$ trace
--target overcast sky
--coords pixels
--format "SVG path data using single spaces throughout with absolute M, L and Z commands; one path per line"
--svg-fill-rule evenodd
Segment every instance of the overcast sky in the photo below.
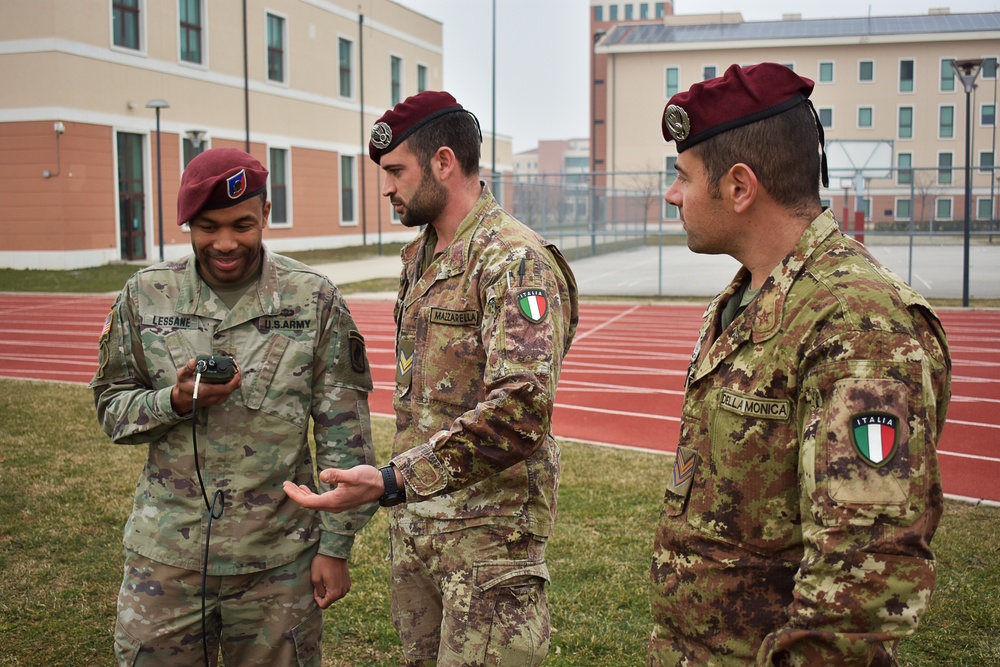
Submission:
M 496 133 L 512 138 L 515 154 L 535 147 L 539 140 L 589 137 L 589 74 L 590 53 L 589 0 L 496 0 Z M 493 128 L 493 64 L 492 29 L 493 0 L 394 0 L 443 23 L 444 86 L 461 104 L 475 113 L 487 133 Z M 838 0 L 834 3 L 806 2 L 791 0 L 675 0 L 675 14 L 741 12 L 746 21 L 780 20 L 783 13 L 800 13 L 803 19 L 843 17 L 926 14 L 930 7 L 949 7 L 952 13 L 1000 11 L 1000 0 Z

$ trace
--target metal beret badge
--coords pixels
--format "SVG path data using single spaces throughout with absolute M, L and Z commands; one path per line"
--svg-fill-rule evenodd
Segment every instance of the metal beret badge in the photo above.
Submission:
M 675 141 L 680 142 L 688 138 L 690 134 L 690 121 L 687 113 L 683 108 L 672 104 L 667 106 L 664 115 L 665 126 Z
M 373 145 L 380 150 L 384 149 L 390 145 L 392 141 L 392 129 L 386 122 L 378 122 L 373 127 L 371 131 L 371 141 Z

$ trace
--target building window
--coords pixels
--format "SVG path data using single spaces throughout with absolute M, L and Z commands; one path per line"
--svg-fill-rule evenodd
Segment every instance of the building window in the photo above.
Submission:
M 897 166 L 896 183 L 905 185 L 913 183 L 912 153 L 897 153 Z
M 664 18 L 666 14 L 665 3 L 663 2 L 656 2 L 655 5 L 655 18 Z
M 113 38 L 115 46 L 136 50 L 140 50 L 140 0 L 113 0 L 112 4 L 113 18 Z
M 991 220 L 993 217 L 993 199 L 990 197 L 976 199 L 976 219 L 983 220 Z
M 648 9 L 649 9 L 648 3 L 640 3 L 640 19 L 649 19 L 649 14 Z
M 997 79 L 998 61 L 996 57 L 991 57 L 984 59 L 981 69 L 980 75 L 982 79 Z
M 716 66 L 703 66 L 703 80 L 707 80 L 711 79 L 716 78 L 717 74 L 717 70 Z
M 201 138 L 202 132 L 197 131 L 198 138 L 194 139 L 190 136 L 183 137 L 183 143 L 182 154 L 184 168 L 186 168 L 192 159 L 209 148 L 207 140 Z
M 817 110 L 821 126 L 825 129 L 829 129 L 833 127 L 833 108 L 820 108 Z
M 266 21 L 267 25 L 267 77 L 270 82 L 285 82 L 285 19 L 281 17 L 268 13 Z
M 860 107 L 858 110 L 858 128 L 872 128 L 873 124 L 873 109 L 870 107 Z
M 913 92 L 914 88 L 914 60 L 901 60 L 899 64 L 899 92 Z
M 911 200 L 908 198 L 899 198 L 895 200 L 895 210 L 894 217 L 898 220 L 911 220 Z
M 946 105 L 939 108 L 939 120 L 938 139 L 954 138 L 954 106 Z
M 899 110 L 898 133 L 898 137 L 902 139 L 913 138 L 913 107 L 900 107 Z
M 609 21 L 618 21 L 618 6 L 614 4 L 609 5 Z
M 341 223 L 351 223 L 355 222 L 355 181 L 354 168 L 355 158 L 351 156 L 342 155 L 340 159 L 341 183 Z
M 664 188 L 667 189 L 673 184 L 677 177 L 676 163 L 677 161 L 677 156 L 666 156 L 665 161 Z M 679 219 L 679 210 L 677 206 L 667 203 L 664 199 L 664 219 L 669 220 L 675 220 Z
M 942 221 L 952 220 L 952 198 L 938 198 L 935 203 L 935 220 Z
M 350 98 L 352 94 L 352 42 L 343 38 L 339 38 L 338 46 L 339 56 L 339 96 L 347 98 Z
M 287 173 L 287 164 L 288 150 L 271 147 L 269 151 L 270 171 L 269 177 L 271 193 L 270 198 L 271 202 L 270 223 L 274 225 L 288 224 Z
M 938 165 L 937 180 L 938 184 L 945 185 L 951 184 L 953 180 L 952 176 L 953 156 L 950 152 L 938 153 Z
M 819 65 L 819 83 L 832 83 L 834 80 L 834 62 L 821 62 Z
M 402 77 L 402 58 L 395 56 L 390 56 L 390 63 L 391 97 L 391 102 L 390 106 L 394 106 L 401 101 Z
M 955 73 L 951 65 L 954 59 L 942 59 L 940 65 L 940 75 L 939 92 L 950 92 L 955 90 Z
M 979 169 L 980 173 L 993 173 L 995 166 L 995 156 L 993 151 L 981 151 L 979 154 Z
M 670 99 L 671 97 L 679 92 L 679 68 L 675 67 L 666 67 L 666 88 L 665 93 L 666 99 Z
M 417 65 L 417 92 L 423 92 L 427 90 L 427 74 L 428 70 L 426 66 L 422 65 Z
M 996 123 L 996 105 L 991 103 L 981 105 L 980 110 L 980 125 L 984 127 L 993 127 Z
M 180 56 L 182 61 L 198 64 L 202 64 L 202 0 L 179 0 Z
M 599 22 L 603 21 L 603 6 L 599 5 L 595 5 L 593 9 L 594 9 L 594 21 Z
M 874 61 L 868 60 L 859 61 L 859 71 L 858 78 L 859 82 L 872 82 L 874 79 Z
M 630 2 L 624 5 L 625 9 L 625 20 L 633 20 L 633 6 Z

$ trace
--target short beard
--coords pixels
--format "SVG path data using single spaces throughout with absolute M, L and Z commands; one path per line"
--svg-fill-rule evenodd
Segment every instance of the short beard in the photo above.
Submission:
M 407 227 L 417 227 L 430 224 L 438 218 L 444 210 L 448 201 L 448 192 L 445 187 L 432 178 L 429 169 L 422 169 L 421 180 L 409 203 L 404 205 L 405 211 L 400 218 L 400 222 Z

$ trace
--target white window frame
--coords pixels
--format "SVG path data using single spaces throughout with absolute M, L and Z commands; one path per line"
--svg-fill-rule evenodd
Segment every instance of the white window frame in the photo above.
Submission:
M 337 98 L 345 100 L 355 100 L 357 88 L 357 72 L 356 43 L 354 39 L 349 36 L 342 34 L 337 34 L 337 47 L 335 55 L 337 76 L 336 79 L 336 94 Z M 345 97 L 341 94 L 340 49 L 340 45 L 341 41 L 347 42 L 350 46 L 350 59 L 351 57 L 349 96 Z
M 816 83 L 819 85 L 836 85 L 836 65 L 835 61 L 829 60 L 825 61 L 819 61 L 817 64 L 817 76 Z M 822 81 L 822 70 L 824 65 L 829 65 L 831 72 L 829 81 Z
M 349 155 L 341 152 L 338 156 L 337 182 L 338 202 L 338 213 L 339 225 L 342 227 L 357 227 L 360 225 L 359 214 L 359 201 L 360 195 L 358 173 L 360 159 L 357 155 Z M 343 203 L 342 196 L 343 186 L 342 182 L 343 174 L 343 158 L 351 158 L 352 163 L 351 178 L 352 190 L 354 194 L 352 205 L 352 220 L 346 221 L 343 218 Z
M 110 49 L 116 52 L 126 54 L 148 56 L 147 5 L 147 0 L 139 0 L 138 4 L 139 8 L 139 49 L 134 49 L 114 44 L 114 0 L 107 0 L 108 4 L 109 38 L 109 45 Z
M 175 3 L 176 15 L 176 24 L 178 29 L 177 44 L 177 61 L 179 65 L 199 70 L 206 71 L 210 69 L 208 61 L 209 50 L 208 47 L 208 21 L 207 0 L 197 0 L 200 6 L 201 18 L 201 48 L 202 62 L 196 63 L 182 59 L 181 40 L 179 2 Z
M 266 84 L 287 88 L 291 87 L 290 57 L 289 20 L 288 16 L 275 10 L 265 8 L 263 51 L 265 80 Z M 279 81 L 271 79 L 269 75 L 268 44 L 268 16 L 282 19 L 282 67 L 283 79 Z
M 292 150 L 290 145 L 284 144 L 267 144 L 267 167 L 270 173 L 275 173 L 271 161 L 271 150 L 276 149 L 284 151 L 285 191 L 286 221 L 282 223 L 275 223 L 271 214 L 268 219 L 268 228 L 279 229 L 288 229 L 293 227 L 293 208 L 292 185 L 293 181 L 292 168 Z M 268 200 L 272 202 L 273 209 L 272 184 L 272 179 L 268 178 L 267 185 Z

